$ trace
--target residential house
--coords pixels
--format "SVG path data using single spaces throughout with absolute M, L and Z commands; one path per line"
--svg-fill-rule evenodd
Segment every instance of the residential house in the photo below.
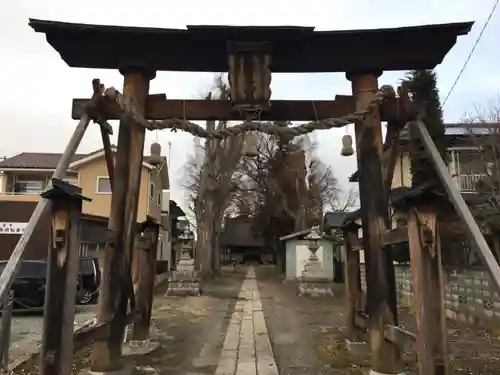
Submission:
M 8 259 L 33 211 L 40 198 L 40 194 L 46 187 L 61 157 L 59 153 L 38 153 L 24 152 L 0 162 L 0 172 L 2 183 L 0 187 L 0 259 Z M 83 195 L 92 200 L 82 204 L 82 228 L 80 232 L 80 256 L 94 256 L 110 241 L 110 234 L 107 228 L 111 205 L 111 187 L 103 150 L 102 149 L 86 154 L 75 154 L 65 177 L 65 181 L 80 187 Z M 169 220 L 165 218 L 165 210 L 168 216 L 168 203 L 162 207 L 163 191 L 169 189 L 169 177 L 166 157 L 161 155 L 161 146 L 157 143 L 152 143 L 150 155 L 144 156 L 142 167 L 137 220 L 139 224 L 148 218 L 163 224 L 160 230 L 158 249 L 158 259 L 168 258 L 170 251 L 162 251 L 171 237 L 166 233 L 169 229 Z M 26 258 L 43 259 L 47 254 L 50 217 L 46 215 L 35 230 L 34 237 L 28 245 Z M 112 152 L 117 152 L 114 146 Z
M 468 124 L 455 123 L 446 125 L 446 133 L 448 156 L 448 169 L 453 181 L 476 217 L 493 214 L 491 205 L 488 199 L 492 194 L 482 194 L 477 183 L 489 176 L 494 165 L 491 159 L 485 160 L 485 154 L 481 149 L 483 144 L 492 140 L 492 135 L 497 133 L 498 124 Z M 400 155 L 396 161 L 389 199 L 391 205 L 392 227 L 397 228 L 407 225 L 407 217 L 406 212 L 399 210 L 399 201 L 411 192 L 412 177 L 409 150 L 409 138 L 404 134 L 400 139 Z M 473 264 L 478 261 L 474 251 L 466 250 L 475 247 L 462 232 L 442 233 L 442 239 L 451 249 L 465 249 L 471 258 L 466 262 Z M 349 182 L 358 182 L 358 171 L 350 177 Z
M 466 128 L 473 125 L 467 124 L 446 124 L 446 137 L 447 141 L 449 158 L 448 167 L 452 180 L 463 195 L 467 202 L 474 204 L 478 198 L 477 183 L 487 176 L 487 170 L 492 167 L 492 163 L 488 163 L 482 160 L 483 154 L 479 152 L 481 144 L 480 136 L 488 137 L 489 133 L 476 132 Z M 412 177 L 409 150 L 409 141 L 408 137 L 403 135 L 400 139 L 400 154 L 396 161 L 391 188 L 390 200 L 394 201 L 410 189 L 412 182 Z M 403 220 L 395 217 L 393 226 L 396 227 L 407 224 Z M 357 170 L 349 179 L 350 182 L 359 182 Z M 482 125 L 481 129 L 486 129 Z

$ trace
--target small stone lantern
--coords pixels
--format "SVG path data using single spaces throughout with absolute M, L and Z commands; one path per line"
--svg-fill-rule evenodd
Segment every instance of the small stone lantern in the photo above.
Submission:
M 319 260 L 316 254 L 319 248 L 319 244 L 318 242 L 322 237 L 318 234 L 316 226 L 315 228 L 314 226 L 311 230 L 310 234 L 306 237 L 308 240 L 308 247 L 310 251 L 309 261 L 317 261 Z
M 309 258 L 304 266 L 304 270 L 302 273 L 302 277 L 298 286 L 298 292 L 299 296 L 310 296 L 314 297 L 325 296 L 333 296 L 332 281 L 326 278 L 322 265 L 316 254 L 320 246 L 319 241 L 323 238 L 319 233 L 319 227 L 312 227 L 308 236 L 304 237 L 308 242 L 308 246 L 310 253 Z
M 348 134 L 347 134 L 342 137 L 342 146 L 341 155 L 344 156 L 350 156 L 354 154 L 354 150 L 352 145 L 353 141 L 351 136 Z

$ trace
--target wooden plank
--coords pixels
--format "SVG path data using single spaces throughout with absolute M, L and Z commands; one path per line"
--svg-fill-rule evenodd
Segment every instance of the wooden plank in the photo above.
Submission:
M 105 160 L 108 172 L 110 182 L 111 190 L 113 190 L 114 182 L 114 162 L 110 137 L 109 133 L 104 126 L 101 125 L 100 128 L 101 137 L 105 154 Z
M 417 326 L 416 349 L 418 356 L 418 370 L 420 375 L 440 375 L 449 374 L 450 368 L 447 356 L 447 341 L 446 320 L 444 304 L 444 284 L 441 263 L 441 252 L 436 213 L 431 206 L 418 206 L 410 211 L 409 224 L 409 238 L 411 261 L 411 269 L 413 284 L 413 292 Z M 433 241 L 428 242 L 428 236 L 423 236 L 423 230 L 432 234 Z
M 151 120 L 160 120 L 170 118 L 179 118 L 194 121 L 217 120 L 231 120 L 238 121 L 242 119 L 239 113 L 232 110 L 230 101 L 220 100 L 190 100 L 168 99 L 159 95 L 149 95 L 146 102 L 145 118 Z M 334 101 L 330 100 L 271 100 L 271 112 L 263 112 L 260 118 L 263 121 L 312 121 L 317 119 L 334 118 L 346 115 L 355 111 L 355 103 L 352 96 L 344 95 L 337 95 Z M 381 112 L 382 119 L 386 121 L 402 115 L 398 108 L 399 99 L 395 99 L 384 103 Z M 110 101 L 105 101 L 106 106 L 102 108 L 106 118 L 112 120 L 119 119 L 119 109 L 117 104 Z M 88 99 L 73 99 L 72 110 L 72 119 L 78 118 L 83 112 Z
M 362 292 L 361 285 L 359 252 L 353 250 L 351 238 L 357 237 L 357 232 L 351 232 L 344 230 L 345 260 L 344 264 L 345 274 L 345 283 L 347 311 L 347 321 L 349 340 L 356 342 L 362 341 L 356 326 L 356 317 L 357 311 L 361 309 Z
M 96 341 L 106 340 L 110 332 L 110 321 L 106 322 L 101 322 L 91 326 L 81 328 L 75 331 L 73 335 L 73 351 L 75 352 L 80 350 L 86 347 Z M 125 319 L 127 325 L 132 324 L 140 318 L 140 311 L 136 309 L 128 313 Z
M 409 344 L 413 344 L 416 340 L 416 335 L 413 333 L 402 328 L 398 326 L 392 325 L 386 325 L 385 329 L 384 334 L 385 339 L 394 343 L 402 347 L 403 347 Z
M 385 247 L 386 246 L 395 245 L 397 244 L 404 243 L 408 242 L 408 227 L 406 226 L 388 230 L 384 233 L 382 235 L 382 241 Z
M 45 375 L 70 375 L 72 370 L 74 322 L 79 252 L 79 240 L 78 242 L 81 207 L 81 201 L 67 195 L 52 198 L 52 221 L 51 240 L 48 245 L 49 249 L 47 279 L 47 287 L 45 300 L 41 355 L 40 356 L 40 374 Z M 52 191 L 59 190 L 55 187 Z

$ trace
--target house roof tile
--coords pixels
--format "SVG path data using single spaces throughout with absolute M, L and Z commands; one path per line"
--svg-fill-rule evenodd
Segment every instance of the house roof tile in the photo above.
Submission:
M 58 163 L 62 156 L 62 153 L 49 153 L 27 152 L 23 152 L 12 157 L 6 159 L 0 162 L 0 169 L 18 168 L 21 169 L 56 169 Z M 87 154 L 75 154 L 71 161 L 74 162 L 98 153 L 104 150 L 102 148 Z M 169 178 L 167 169 L 163 168 L 162 167 L 161 176 L 165 189 L 169 188 Z M 146 163 L 152 161 L 155 157 L 148 155 L 143 158 Z M 162 162 L 166 162 L 166 156 L 161 156 Z M 112 149 L 116 146 L 112 145 Z
M 5 168 L 12 168 L 35 169 L 55 169 L 62 155 L 63 154 L 57 153 L 39 153 L 23 152 L 5 160 L 0 163 L 0 169 Z M 71 161 L 75 161 L 87 156 L 86 154 L 75 154 Z

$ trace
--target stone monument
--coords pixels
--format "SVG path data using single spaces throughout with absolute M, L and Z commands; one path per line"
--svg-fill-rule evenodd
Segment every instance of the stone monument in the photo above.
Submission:
M 320 260 L 318 258 L 316 253 L 319 248 L 319 241 L 323 238 L 319 233 L 319 227 L 313 227 L 306 238 L 309 242 L 310 256 L 304 267 L 301 278 L 299 281 L 298 292 L 299 296 L 309 296 L 313 297 L 326 296 L 333 296 L 333 281 L 326 277 Z
M 189 224 L 186 223 L 186 225 L 182 225 L 184 232 L 178 237 L 181 241 L 181 254 L 175 270 L 171 274 L 168 281 L 169 282 L 166 294 L 167 296 L 176 295 L 186 295 L 199 296 L 201 293 L 198 273 L 195 268 L 194 261 L 191 256 L 191 252 L 193 248 L 193 243 L 194 237 L 189 228 Z

